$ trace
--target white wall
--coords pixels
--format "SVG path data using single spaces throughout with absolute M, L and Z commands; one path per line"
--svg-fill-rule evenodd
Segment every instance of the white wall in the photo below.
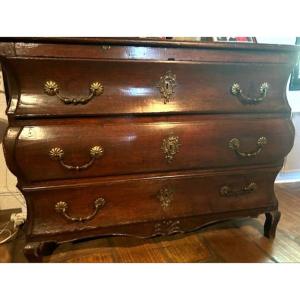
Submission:
M 296 37 L 263 37 L 259 36 L 255 38 L 257 38 L 257 42 L 260 43 L 280 44 L 282 44 L 295 45 L 296 39 Z M 293 112 L 300 112 L 300 91 L 289 91 L 289 85 L 288 83 L 287 90 L 287 96 L 288 100 Z
M 283 168 L 281 173 L 295 173 L 295 177 L 299 177 L 300 171 L 300 91 L 289 91 L 289 84 L 288 82 L 287 91 L 287 96 L 290 106 L 292 110 L 292 117 L 293 123 L 295 127 L 295 140 L 293 148 L 287 157 Z M 285 44 L 295 45 L 296 37 L 257 37 L 257 41 L 260 43 Z
M 14 175 L 7 169 L 3 153 L 2 142 L 2 138 L 4 133 L 7 126 L 7 119 L 5 113 L 6 105 L 6 101 L 4 93 L 4 89 L 2 77 L 1 68 L 0 69 L 0 144 L 0 203 L 0 210 L 15 208 L 20 208 L 24 211 L 26 210 L 24 201 L 23 197 L 16 187 L 16 183 L 17 181 Z

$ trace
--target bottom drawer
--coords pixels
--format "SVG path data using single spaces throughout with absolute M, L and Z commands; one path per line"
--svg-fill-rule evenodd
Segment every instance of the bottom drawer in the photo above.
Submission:
M 115 179 L 98 181 L 92 180 L 65 187 L 54 187 L 31 191 L 27 190 L 25 194 L 27 201 L 30 227 L 29 234 L 35 235 L 44 234 L 52 234 L 80 230 L 87 230 L 118 225 L 182 217 L 267 207 L 274 205 L 274 195 L 273 184 L 279 168 L 274 169 L 254 169 L 235 172 L 197 172 L 181 174 L 121 179 Z

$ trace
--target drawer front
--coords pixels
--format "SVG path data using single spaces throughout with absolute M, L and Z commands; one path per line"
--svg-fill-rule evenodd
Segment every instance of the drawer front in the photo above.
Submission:
M 230 173 L 195 173 L 187 175 L 181 174 L 157 177 L 132 178 L 128 180 L 115 180 L 63 188 L 57 187 L 50 190 L 26 192 L 26 197 L 28 205 L 28 212 L 34 220 L 32 234 L 49 234 L 57 232 L 94 229 L 94 228 L 166 219 L 226 212 L 275 206 L 273 183 L 278 170 L 262 170 L 242 171 Z
M 25 127 L 20 132 L 14 153 L 17 164 L 25 181 L 94 177 L 102 176 L 193 169 L 276 163 L 282 160 L 292 147 L 294 133 L 289 119 L 273 118 L 266 119 L 262 117 L 252 118 L 245 118 L 237 117 L 232 119 L 214 116 L 212 117 L 194 118 L 194 121 L 178 121 L 174 118 L 170 118 L 166 121 L 144 122 L 140 120 L 123 122 L 106 123 L 102 120 L 66 121 L 62 124 Z M 7 136 L 11 135 L 9 130 Z
M 281 112 L 290 110 L 285 95 L 286 83 L 292 67 L 288 64 L 206 63 L 167 61 L 163 62 L 145 61 L 115 61 L 60 59 L 11 59 L 9 65 L 18 83 L 13 85 L 11 80 L 11 95 L 20 95 L 19 100 L 12 100 L 9 112 L 19 116 L 105 115 L 112 114 L 143 114 L 207 112 Z

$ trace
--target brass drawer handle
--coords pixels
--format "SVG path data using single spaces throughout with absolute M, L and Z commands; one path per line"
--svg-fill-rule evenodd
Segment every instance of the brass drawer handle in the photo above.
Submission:
M 257 190 L 257 184 L 253 182 L 251 182 L 251 183 L 239 189 L 234 189 L 226 185 L 227 186 L 222 186 L 220 189 L 220 195 L 226 197 L 236 196 L 245 194 L 253 192 Z
M 168 103 L 175 92 L 176 82 L 176 75 L 171 72 L 172 71 L 168 71 L 164 74 L 166 75 L 161 76 L 159 81 L 156 87 L 158 88 L 161 94 L 161 95 L 164 99 L 164 104 Z
M 259 97 L 255 98 L 249 97 L 243 94 L 243 91 L 240 86 L 239 83 L 234 83 L 231 88 L 231 93 L 239 99 L 242 103 L 249 104 L 255 104 L 259 103 L 263 101 L 267 95 L 269 88 L 269 84 L 266 82 L 265 82 L 261 84 L 259 90 Z
M 104 151 L 103 147 L 101 146 L 95 146 L 90 149 L 90 161 L 80 166 L 75 166 L 66 164 L 64 161 L 64 150 L 58 147 L 52 148 L 49 152 L 49 156 L 54 160 L 58 160 L 63 167 L 69 170 L 77 170 L 77 171 L 81 170 L 86 169 L 92 165 L 96 159 L 103 155 Z
M 78 99 L 74 98 L 65 97 L 60 95 L 59 86 L 55 81 L 50 80 L 45 82 L 44 87 L 44 93 L 50 96 L 56 96 L 65 104 L 85 104 L 89 102 L 94 96 L 98 96 L 102 94 L 104 90 L 104 89 L 103 85 L 99 82 L 92 82 L 89 88 L 89 95 L 85 97 L 77 98 Z
M 262 150 L 265 144 L 266 146 L 267 142 L 267 138 L 265 137 L 260 137 L 257 141 L 257 149 L 252 152 L 242 152 L 238 149 L 240 149 L 240 141 L 238 138 L 234 138 L 229 141 L 228 143 L 228 147 L 233 150 L 234 150 L 236 154 L 242 157 L 250 157 L 257 156 Z
M 55 211 L 63 216 L 68 220 L 74 222 L 81 222 L 88 221 L 94 218 L 102 207 L 105 205 L 105 200 L 102 198 L 97 198 L 94 202 L 94 210 L 91 214 L 86 217 L 73 217 L 69 215 L 67 211 L 68 209 L 68 204 L 65 202 L 61 201 L 56 203 L 55 206 Z

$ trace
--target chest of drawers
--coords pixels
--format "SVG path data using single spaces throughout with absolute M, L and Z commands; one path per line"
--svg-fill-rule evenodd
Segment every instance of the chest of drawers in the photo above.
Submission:
M 141 238 L 193 231 L 212 223 L 236 217 L 252 217 L 266 213 L 264 235 L 273 239 L 280 216 L 274 189 L 274 180 L 293 144 L 294 132 L 285 90 L 288 78 L 298 54 L 296 47 L 288 46 L 180 42 L 134 39 L 84 38 L 46 39 L 14 39 L 0 40 L 1 60 L 5 83 L 9 124 L 3 143 L 7 165 L 18 178 L 18 187 L 25 197 L 28 211 L 25 253 L 29 260 L 38 260 L 54 245 L 68 241 L 112 235 L 127 235 Z

